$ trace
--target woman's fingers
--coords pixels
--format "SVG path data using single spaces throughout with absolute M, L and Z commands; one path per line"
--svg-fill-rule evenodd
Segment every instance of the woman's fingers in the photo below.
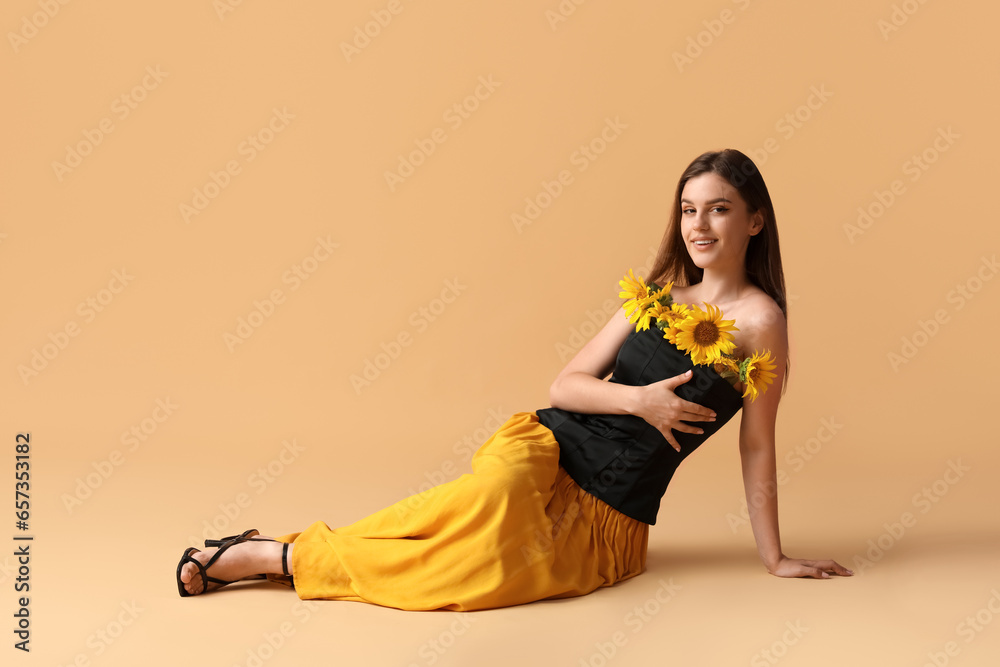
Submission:
M 671 391 L 678 386 L 690 380 L 693 376 L 693 372 L 689 370 L 679 375 L 670 377 L 660 381 L 664 386 L 668 387 Z
M 678 422 L 677 425 L 673 426 L 674 429 L 683 432 L 696 434 L 704 432 L 700 427 L 698 427 L 686 424 L 682 422 Z
M 852 576 L 854 572 L 831 559 L 821 560 L 798 559 L 792 558 L 784 558 L 779 567 L 774 573 L 779 576 L 786 577 L 807 577 L 821 579 L 829 579 L 833 573 L 840 576 Z
M 809 564 L 810 561 L 799 560 L 795 562 L 793 567 L 785 576 L 796 577 L 819 578 L 817 579 L 829 578 L 829 574 L 821 568 Z
M 650 396 L 654 398 L 643 418 L 656 427 L 675 450 L 679 452 L 681 448 L 673 433 L 674 430 L 682 433 L 701 434 L 705 431 L 698 426 L 685 423 L 685 421 L 699 422 L 712 421 L 717 417 L 713 409 L 682 399 L 674 393 L 673 388 L 691 379 L 693 373 L 689 371 L 683 374 L 653 383 L 658 387 Z M 659 387 L 664 391 L 661 398 Z
M 831 573 L 841 576 L 852 576 L 854 572 L 839 564 L 833 560 L 828 559 L 819 561 L 811 560 L 802 560 L 803 565 L 808 567 L 814 574 L 808 575 L 818 578 L 829 578 Z
M 675 450 L 679 452 L 681 450 L 680 446 L 675 439 L 668 429 L 664 436 Z
M 680 451 L 681 449 L 672 432 L 674 430 L 685 433 L 694 434 L 700 434 L 704 432 L 702 428 L 685 423 L 681 421 L 674 423 L 667 421 L 659 426 L 658 428 L 665 438 L 675 450 Z
M 682 418 L 693 421 L 713 421 L 716 417 L 716 413 L 711 409 L 692 402 L 685 401 L 681 406 L 687 414 Z
M 827 572 L 831 572 L 841 576 L 849 576 L 853 575 L 853 571 L 850 570 L 833 560 L 823 560 L 815 563 L 815 566 L 820 568 Z

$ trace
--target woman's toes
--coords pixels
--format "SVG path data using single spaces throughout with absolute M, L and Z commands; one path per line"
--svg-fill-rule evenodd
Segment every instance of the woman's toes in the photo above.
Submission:
M 205 583 L 202 578 L 199 568 L 194 563 L 188 562 L 182 566 L 180 578 L 183 584 L 188 593 L 193 594 L 198 594 L 203 590 Z M 190 556 L 204 565 L 210 559 L 212 555 L 217 549 L 213 548 L 211 553 L 200 551 L 194 553 Z
M 196 566 L 189 562 L 184 564 L 181 570 L 180 578 L 186 591 L 192 594 L 196 594 L 201 589 L 196 590 L 195 584 L 192 580 L 198 572 Z M 200 576 L 196 578 L 200 581 Z

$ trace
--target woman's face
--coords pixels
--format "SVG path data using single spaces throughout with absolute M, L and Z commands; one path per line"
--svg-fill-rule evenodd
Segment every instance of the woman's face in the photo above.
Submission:
M 707 172 L 692 178 L 686 182 L 681 194 L 681 233 L 683 241 L 695 265 L 701 268 L 720 268 L 730 265 L 743 266 L 750 237 L 760 231 L 763 217 L 760 213 L 752 215 L 748 212 L 746 202 L 735 188 L 724 178 L 713 172 Z

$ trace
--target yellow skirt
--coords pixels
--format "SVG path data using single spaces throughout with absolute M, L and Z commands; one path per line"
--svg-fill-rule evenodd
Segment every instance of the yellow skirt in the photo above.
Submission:
M 279 536 L 281 542 L 293 542 L 291 572 L 298 598 L 360 601 L 407 610 L 449 609 L 465 611 L 510 606 L 542 599 L 579 596 L 640 574 L 645 566 L 649 525 L 624 515 L 579 487 L 559 464 L 559 446 L 551 430 L 539 423 L 535 412 L 518 412 L 511 416 L 476 452 L 471 461 L 473 472 L 400 501 L 350 525 L 333 529 L 320 520 L 301 532 Z M 268 575 L 274 582 L 291 583 L 282 575 Z

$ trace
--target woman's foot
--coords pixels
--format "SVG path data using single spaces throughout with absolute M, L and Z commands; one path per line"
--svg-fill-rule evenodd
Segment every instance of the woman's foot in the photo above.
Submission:
M 283 574 L 282 557 L 283 543 L 254 539 L 230 545 L 225 551 L 207 570 L 209 577 L 229 582 L 233 582 L 256 574 Z M 186 562 L 181 568 L 179 578 L 188 594 L 196 595 L 206 591 L 199 568 L 193 562 Z M 205 566 L 220 548 L 211 547 L 193 552 L 190 556 Z M 207 591 L 211 591 L 226 585 L 209 581 Z M 286 564 L 290 565 L 292 545 L 289 545 Z

